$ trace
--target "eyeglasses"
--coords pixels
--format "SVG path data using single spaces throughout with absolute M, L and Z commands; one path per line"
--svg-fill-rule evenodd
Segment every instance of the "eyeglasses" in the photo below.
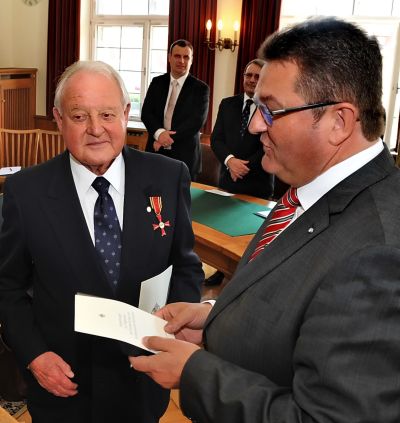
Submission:
M 268 126 L 272 126 L 273 122 L 274 116 L 287 114 L 294 112 L 322 107 L 338 104 L 340 102 L 334 101 L 329 101 L 303 105 L 301 106 L 293 107 L 271 111 L 268 106 L 264 104 L 255 96 L 253 98 L 254 103 L 259 110 L 264 120 Z
M 243 76 L 247 79 L 251 79 L 253 76 L 255 80 L 258 80 L 259 78 L 259 74 L 248 73 L 244 73 Z

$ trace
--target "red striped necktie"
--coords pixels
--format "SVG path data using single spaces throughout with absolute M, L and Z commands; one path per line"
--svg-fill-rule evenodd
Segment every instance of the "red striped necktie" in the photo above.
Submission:
M 295 213 L 297 207 L 300 203 L 297 194 L 296 188 L 290 188 L 281 199 L 272 215 L 271 219 L 266 228 L 254 251 L 250 257 L 249 262 L 251 261 L 287 227 L 291 221 Z

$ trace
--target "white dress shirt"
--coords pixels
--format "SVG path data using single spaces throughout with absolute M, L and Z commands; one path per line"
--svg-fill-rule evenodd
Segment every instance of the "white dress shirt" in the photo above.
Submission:
M 72 174 L 79 199 L 85 218 L 90 235 L 94 245 L 94 208 L 98 195 L 97 191 L 91 186 L 97 176 L 80 163 L 70 154 L 70 162 Z M 107 171 L 102 176 L 110 182 L 109 193 L 113 200 L 122 231 L 123 225 L 123 213 L 125 186 L 125 165 L 121 152 L 115 159 Z
M 297 195 L 301 205 L 297 209 L 291 223 L 314 204 L 323 196 L 335 186 L 379 155 L 384 148 L 382 140 L 378 140 L 366 149 L 333 166 L 309 183 L 297 189 Z
M 172 85 L 173 81 L 177 81 L 176 91 L 177 89 L 176 101 L 177 101 L 182 88 L 184 83 L 185 83 L 187 76 L 188 78 L 188 73 L 183 76 L 177 79 L 174 79 L 170 73 L 170 80 L 169 89 L 165 105 L 164 112 L 164 117 L 166 112 L 166 111 L 171 93 L 173 84 Z M 155 132 L 154 136 L 154 140 L 158 140 L 160 134 L 166 130 L 165 128 L 160 128 Z

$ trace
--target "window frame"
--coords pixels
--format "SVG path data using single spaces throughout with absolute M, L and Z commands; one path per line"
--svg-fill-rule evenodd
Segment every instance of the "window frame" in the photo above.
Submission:
M 168 27 L 169 16 L 151 15 L 138 16 L 126 15 L 96 15 L 96 0 L 91 0 L 90 25 L 89 57 L 93 60 L 95 59 L 97 42 L 96 44 L 97 28 L 99 26 L 143 26 L 142 55 L 142 59 L 140 96 L 140 108 L 138 116 L 130 115 L 128 120 L 140 122 L 141 121 L 140 116 L 143 103 L 148 87 L 151 81 L 150 78 L 151 74 L 150 69 L 150 51 L 151 46 L 150 42 L 151 28 L 155 26 L 164 26 Z

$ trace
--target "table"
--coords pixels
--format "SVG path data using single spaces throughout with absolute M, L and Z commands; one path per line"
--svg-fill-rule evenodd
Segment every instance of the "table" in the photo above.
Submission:
M 192 225 L 195 237 L 195 244 L 194 249 L 202 261 L 211 266 L 223 272 L 226 277 L 230 279 L 235 271 L 236 267 L 246 248 L 254 235 L 233 236 L 227 235 L 221 232 L 197 222 L 193 220 Z M 234 195 L 234 197 L 245 201 L 273 207 L 274 202 L 246 195 Z M 192 187 L 203 189 L 211 189 L 216 188 L 211 186 L 193 182 Z

